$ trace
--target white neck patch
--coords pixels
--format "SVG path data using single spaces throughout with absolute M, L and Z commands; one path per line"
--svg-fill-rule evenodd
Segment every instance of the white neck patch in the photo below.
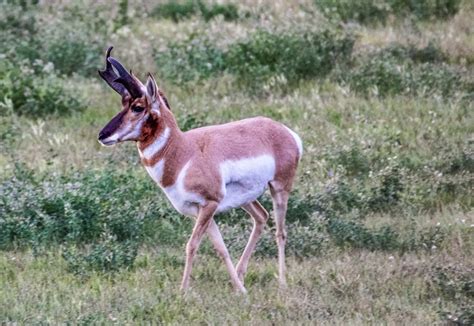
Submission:
M 146 147 L 143 151 L 139 151 L 142 158 L 147 159 L 147 160 L 152 159 L 154 155 L 160 151 L 166 144 L 169 139 L 170 135 L 170 128 L 166 127 L 162 134 L 157 137 L 153 143 Z

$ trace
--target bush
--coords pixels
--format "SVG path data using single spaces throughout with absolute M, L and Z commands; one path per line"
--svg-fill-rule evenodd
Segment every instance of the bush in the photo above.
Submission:
M 84 98 L 77 92 L 56 75 L 51 65 L 44 65 L 42 61 L 35 61 L 32 65 L 27 61 L 15 64 L 8 60 L 2 60 L 0 63 L 0 107 L 4 113 L 9 111 L 21 115 L 26 115 L 34 117 L 40 117 L 52 114 L 62 115 L 80 111 L 84 109 L 86 105 Z
M 53 63 L 56 73 L 68 75 L 75 73 L 86 76 L 96 74 L 97 68 L 102 64 L 103 46 L 109 28 L 107 23 L 100 13 L 80 6 L 68 7 L 59 13 L 54 25 L 40 20 L 42 7 L 25 9 L 19 6 L 11 5 L 4 5 L 0 14 L 0 21 L 9 23 L 0 23 L 0 54 L 7 55 L 6 59 L 16 64 L 25 60 L 32 62 L 40 60 L 46 63 Z
M 341 20 L 345 22 L 353 21 L 357 21 L 363 24 L 378 23 L 384 23 L 389 15 L 390 13 L 390 7 L 388 3 L 384 1 L 363 0 L 359 1 L 343 0 L 314 0 L 316 6 L 327 16 L 333 19 Z
M 205 20 L 208 21 L 218 16 L 222 16 L 225 21 L 236 21 L 239 17 L 238 8 L 233 4 L 213 4 L 208 7 L 201 2 L 199 2 L 200 6 L 201 12 Z
M 315 0 L 316 6 L 327 16 L 333 19 L 341 20 L 345 22 L 354 21 L 364 24 L 385 23 L 390 15 L 400 18 L 412 17 L 416 19 L 424 20 L 433 19 L 446 19 L 456 14 L 460 8 L 461 0 L 420 0 L 416 1 L 408 0 L 384 0 L 380 1 L 364 0 L 360 1 L 342 0 Z
M 177 83 L 182 83 L 201 80 L 218 75 L 226 71 L 235 75 L 241 84 L 255 90 L 261 90 L 270 80 L 280 79 L 282 83 L 294 86 L 301 80 L 316 78 L 322 78 L 328 75 L 337 64 L 344 64 L 348 62 L 352 51 L 353 41 L 350 37 L 341 35 L 327 30 L 319 33 L 313 32 L 277 34 L 261 31 L 255 33 L 247 40 L 231 44 L 226 52 L 215 46 L 208 38 L 197 35 L 192 35 L 186 41 L 170 44 L 167 49 L 155 53 L 156 62 L 161 74 Z
M 168 19 L 172 19 L 174 22 L 178 22 L 182 20 L 187 19 L 194 15 L 200 13 L 207 22 L 217 16 L 222 15 L 226 21 L 233 21 L 239 19 L 238 8 L 233 4 L 215 4 L 207 5 L 203 2 L 199 0 L 188 0 L 184 2 L 180 2 L 173 0 L 169 1 L 169 2 L 157 5 L 152 12 L 152 16 Z
M 160 215 L 175 223 L 174 235 L 178 237 L 183 232 L 179 222 L 174 222 L 179 215 L 156 200 L 157 191 L 155 184 L 129 174 L 111 170 L 99 173 L 92 171 L 68 175 L 35 176 L 28 170 L 20 167 L 12 178 L 0 184 L 0 249 L 34 246 L 38 247 L 64 243 L 79 244 L 93 243 L 98 241 L 107 233 L 118 242 L 132 241 L 140 243 L 148 239 L 158 239 L 160 235 L 155 232 L 160 229 Z
M 415 1 L 409 0 L 388 0 L 389 4 L 394 15 L 399 17 L 403 17 L 406 15 L 412 15 L 417 18 L 422 20 L 433 19 L 446 19 L 456 14 L 460 8 L 461 0 L 419 0 Z
M 336 245 L 345 247 L 349 245 L 355 248 L 363 248 L 371 250 L 391 250 L 400 249 L 401 245 L 398 234 L 390 227 L 386 226 L 373 230 L 367 228 L 361 224 L 336 218 L 330 218 L 327 225 L 327 230 Z
M 225 67 L 224 56 L 224 52 L 212 44 L 208 38 L 197 35 L 191 35 L 188 39 L 182 42 L 171 43 L 166 50 L 156 52 L 154 56 L 159 70 L 160 74 L 178 84 L 205 79 L 211 76 L 222 72 Z
M 86 276 L 92 271 L 105 273 L 118 271 L 124 268 L 131 268 L 137 255 L 138 243 L 133 241 L 117 242 L 115 239 L 111 238 L 96 244 L 91 245 L 84 250 L 84 248 L 79 249 L 74 246 L 67 247 L 63 252 L 62 255 L 66 262 L 69 272 L 81 276 Z
M 160 18 L 171 19 L 175 22 L 188 18 L 194 15 L 198 10 L 198 6 L 196 2 L 192 0 L 187 1 L 182 3 L 175 1 L 170 1 L 166 3 L 160 4 L 155 7 L 152 12 L 152 16 L 158 17 Z
M 247 40 L 231 45 L 226 56 L 226 65 L 229 71 L 235 74 L 241 83 L 254 87 L 261 87 L 272 78 L 281 76 L 284 82 L 294 86 L 298 81 L 313 78 L 323 78 L 329 74 L 336 64 L 347 63 L 351 55 L 353 44 L 352 38 L 346 35 L 339 35 L 327 30 L 320 32 L 296 32 L 284 34 L 275 34 L 264 31 L 260 31 L 254 34 Z
M 457 325 L 470 325 L 474 323 L 474 275 L 472 269 L 469 269 L 470 266 L 463 267 L 462 265 L 450 266 L 436 266 L 431 273 L 431 277 L 430 281 L 434 291 L 443 298 L 450 301 L 456 305 L 456 309 L 451 311 L 441 310 L 440 313 L 447 321 Z
M 367 95 L 372 94 L 382 96 L 405 95 L 430 96 L 437 95 L 447 98 L 463 93 L 469 96 L 473 91 L 473 84 L 465 78 L 460 70 L 443 63 L 438 63 L 445 57 L 434 47 L 430 45 L 424 49 L 416 50 L 404 47 L 392 46 L 357 60 L 354 67 L 349 73 L 342 72 L 340 79 L 347 83 L 355 92 Z

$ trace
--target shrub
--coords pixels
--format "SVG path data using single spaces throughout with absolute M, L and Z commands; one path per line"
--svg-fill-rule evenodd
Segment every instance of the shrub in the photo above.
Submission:
M 272 78 L 281 76 L 285 82 L 293 85 L 301 80 L 326 77 L 336 64 L 348 62 L 352 51 L 353 43 L 352 38 L 346 35 L 340 35 L 327 30 L 320 32 L 295 32 L 284 34 L 275 34 L 264 31 L 256 32 L 247 40 L 231 45 L 226 56 L 226 65 L 229 71 L 235 74 L 241 83 L 254 87 L 261 87 Z
M 408 0 L 388 0 L 389 4 L 394 15 L 401 17 L 408 15 L 412 15 L 417 18 L 422 20 L 439 18 L 440 19 L 446 19 L 456 14 L 460 8 L 461 0 L 420 0 L 416 1 Z
M 56 75 L 51 65 L 44 65 L 42 61 L 35 61 L 32 65 L 27 61 L 15 64 L 8 60 L 2 60 L 0 63 L 0 106 L 3 112 L 14 112 L 20 115 L 28 115 L 34 117 L 39 117 L 51 114 L 57 114 L 61 115 L 80 111 L 85 108 L 85 100 L 79 94 Z
M 355 66 L 349 73 L 346 72 L 339 78 L 347 83 L 355 91 L 362 94 L 373 94 L 381 96 L 406 95 L 420 95 L 427 96 L 438 95 L 444 97 L 450 97 L 463 93 L 469 95 L 473 89 L 472 83 L 465 79 L 461 71 L 446 64 L 436 62 L 443 59 L 440 53 L 431 46 L 418 51 L 392 46 L 388 48 L 369 55 L 356 61 Z
M 29 7 L 25 9 L 14 5 L 4 5 L 0 14 L 0 21 L 9 23 L 0 23 L 0 54 L 7 54 L 7 60 L 17 64 L 25 60 L 32 62 L 40 60 L 46 63 L 51 62 L 58 74 L 70 75 L 74 73 L 87 76 L 91 74 L 96 74 L 97 67 L 102 63 L 103 46 L 108 30 L 108 24 L 99 12 L 79 6 L 66 7 L 58 15 L 54 25 L 47 22 L 40 21 L 38 17 L 41 17 L 41 7 L 33 9 Z
M 205 20 L 208 21 L 218 16 L 222 16 L 226 21 L 236 21 L 239 17 L 238 8 L 233 4 L 213 4 L 208 7 L 201 2 L 199 2 L 200 6 L 201 12 Z
M 207 5 L 203 2 L 199 0 L 188 0 L 184 2 L 180 2 L 173 0 L 169 1 L 169 2 L 157 5 L 152 12 L 152 16 L 168 19 L 172 19 L 175 23 L 181 20 L 187 19 L 194 15 L 200 13 L 207 22 L 217 16 L 222 15 L 226 21 L 233 21 L 239 19 L 238 8 L 233 4 L 213 4 Z
M 178 83 L 201 80 L 220 74 L 225 71 L 234 74 L 242 86 L 246 86 L 257 91 L 262 89 L 271 80 L 279 79 L 281 83 L 295 85 L 301 80 L 325 77 L 338 64 L 344 64 L 348 62 L 352 51 L 353 41 L 349 36 L 340 35 L 327 30 L 318 33 L 314 32 L 278 34 L 262 31 L 257 32 L 248 39 L 230 45 L 227 51 L 218 48 L 206 37 L 192 35 L 185 41 L 170 44 L 167 49 L 155 53 L 156 62 L 161 74 Z
M 390 7 L 387 2 L 383 1 L 364 0 L 360 1 L 342 0 L 314 0 L 316 6 L 327 16 L 333 19 L 341 20 L 345 22 L 352 21 L 357 21 L 363 24 L 376 23 L 384 23 L 390 13 Z
M 462 265 L 450 266 L 436 266 L 431 273 L 430 281 L 434 291 L 439 295 L 452 302 L 456 305 L 456 309 L 449 311 L 442 309 L 439 313 L 449 322 L 459 325 L 471 325 L 474 321 L 474 275 L 472 269 L 469 269 L 470 265 L 465 267 Z
M 69 272 L 81 276 L 87 276 L 91 271 L 95 271 L 104 273 L 109 272 L 115 272 L 124 268 L 131 268 L 137 255 L 138 243 L 129 241 L 119 242 L 112 238 L 92 245 L 85 250 L 81 247 L 80 251 L 77 247 L 73 246 L 67 248 L 63 251 L 62 255 L 66 262 Z
M 188 18 L 196 13 L 198 9 L 197 3 L 193 0 L 189 0 L 182 3 L 175 1 L 170 1 L 166 3 L 160 4 L 155 7 L 152 12 L 153 16 L 162 18 L 171 19 L 175 22 Z
M 387 226 L 381 227 L 380 229 L 370 230 L 361 224 L 336 218 L 330 218 L 327 225 L 327 230 L 336 245 L 343 246 L 349 245 L 356 248 L 363 248 L 371 250 L 392 250 L 400 248 L 399 236 L 391 227 Z
M 178 215 L 165 207 L 155 197 L 158 190 L 154 184 L 132 175 L 110 170 L 100 173 L 92 171 L 68 175 L 35 176 L 29 170 L 19 167 L 13 177 L 0 184 L 0 249 L 34 246 L 38 247 L 64 243 L 79 244 L 98 242 L 104 234 L 108 234 L 118 242 L 132 241 L 141 243 L 148 238 L 158 239 L 160 235 L 155 232 L 163 220 L 156 218 L 162 216 L 173 222 Z M 179 236 L 183 231 L 177 222 L 174 235 Z
M 460 8 L 461 0 L 420 0 L 416 1 L 408 0 L 384 0 L 380 1 L 364 0 L 360 1 L 342 0 L 314 0 L 316 6 L 327 16 L 333 19 L 341 20 L 345 22 L 354 21 L 364 24 L 385 23 L 388 17 L 391 15 L 401 18 L 411 17 L 422 20 L 433 19 L 446 19 L 456 14 Z
M 224 58 L 224 52 L 212 44 L 208 38 L 195 35 L 191 35 L 188 39 L 183 42 L 171 43 L 166 50 L 156 52 L 154 56 L 161 75 L 173 81 L 178 84 L 205 79 L 224 70 L 225 65 Z

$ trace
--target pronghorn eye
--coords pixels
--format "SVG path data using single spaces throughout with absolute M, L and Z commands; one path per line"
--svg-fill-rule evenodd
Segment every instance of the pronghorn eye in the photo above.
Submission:
M 132 111 L 136 113 L 140 113 L 140 112 L 144 111 L 144 107 L 138 106 L 134 106 L 133 108 L 132 106 Z

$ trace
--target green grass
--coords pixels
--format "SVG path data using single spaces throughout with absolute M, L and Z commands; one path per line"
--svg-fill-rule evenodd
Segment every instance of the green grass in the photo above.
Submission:
M 172 19 L 158 19 L 142 1 L 122 1 L 120 11 L 111 4 L 67 1 L 55 8 L 51 4 L 1 5 L 0 44 L 0 147 L 0 323 L 31 324 L 35 323 L 110 324 L 114 323 L 213 324 L 473 324 L 474 303 L 472 288 L 474 244 L 473 66 L 474 42 L 471 25 L 474 9 L 467 0 L 447 15 L 435 12 L 429 17 L 418 17 L 418 6 L 407 21 L 399 16 L 383 16 L 383 24 L 366 24 L 368 1 L 360 4 L 356 19 L 321 11 L 317 7 L 346 2 L 300 0 L 286 1 L 199 2 L 222 18 L 206 18 L 192 2 L 181 2 L 189 7 L 170 6 L 172 12 L 192 12 Z M 134 144 L 128 143 L 105 149 L 96 142 L 97 133 L 119 109 L 120 99 L 94 73 L 103 63 L 103 51 L 110 44 L 115 45 L 114 54 L 142 78 L 148 71 L 155 73 L 183 130 L 262 114 L 287 124 L 303 138 L 304 152 L 288 211 L 288 289 L 278 290 L 273 219 L 269 221 L 246 276 L 247 296 L 233 294 L 227 273 L 207 240 L 201 246 L 192 277 L 192 291 L 182 296 L 178 288 L 184 263 L 184 246 L 193 222 L 177 214 L 142 168 Z M 238 259 L 251 231 L 251 220 L 239 209 L 216 217 L 234 261 Z M 240 15 L 226 20 L 224 9 Z M 271 211 L 268 193 L 261 201 Z

